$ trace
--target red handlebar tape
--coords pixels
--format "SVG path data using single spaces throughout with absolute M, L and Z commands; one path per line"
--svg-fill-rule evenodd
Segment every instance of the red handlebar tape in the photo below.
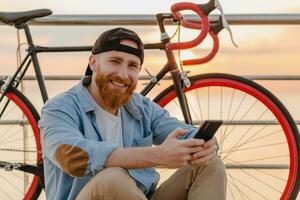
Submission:
M 184 2 L 182 3 L 178 3 L 174 4 L 171 8 L 174 18 L 182 22 L 182 24 L 188 24 L 192 26 L 199 26 L 201 27 L 201 31 L 199 35 L 193 40 L 185 42 L 174 43 L 170 43 L 167 45 L 167 49 L 171 50 L 188 49 L 194 47 L 198 45 L 204 40 L 207 35 L 209 31 L 209 23 L 208 18 L 201 10 L 197 5 L 193 3 Z M 192 10 L 196 12 L 200 17 L 202 23 L 194 23 L 190 24 L 190 22 L 184 19 L 180 12 L 178 12 L 183 10 Z

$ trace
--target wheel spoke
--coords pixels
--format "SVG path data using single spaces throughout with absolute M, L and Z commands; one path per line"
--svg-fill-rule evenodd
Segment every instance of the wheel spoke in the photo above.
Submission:
M 232 184 L 239 193 L 242 198 L 244 199 L 244 197 L 248 199 L 249 200 L 251 200 L 251 198 L 250 198 L 239 188 L 235 182 L 235 181 L 229 173 L 228 175 L 231 179 L 228 180 L 228 182 Z M 232 190 L 231 192 L 233 199 L 235 199 L 233 195 L 233 194 Z
M 257 102 L 256 100 L 248 109 L 242 116 L 238 121 L 242 121 L 247 114 L 254 106 Z M 225 135 L 224 141 L 230 134 L 231 136 L 231 134 L 233 131 L 237 126 L 238 125 L 234 125 L 232 129 L 226 134 L 226 132 L 224 133 Z M 232 122 L 234 119 L 233 117 L 230 121 Z M 243 102 L 244 101 L 244 97 L 243 100 L 241 103 Z M 241 104 L 238 106 L 240 107 Z M 225 131 L 227 131 L 226 129 Z
M 239 183 L 250 190 L 254 193 L 255 193 L 264 199 L 268 199 L 267 200 L 269 199 L 266 197 L 262 194 L 261 194 L 255 190 L 253 188 L 249 187 L 247 183 L 245 183 L 237 178 L 232 176 L 230 176 L 231 178 Z
M 4 177 L 5 176 L 0 175 L 1 179 L 5 180 L 8 184 L 14 188 L 21 193 L 23 193 L 23 191 L 22 191 L 16 186 L 15 185 L 15 184 L 11 182 L 11 181 Z
M 192 115 L 200 122 L 207 119 L 223 120 L 223 124 L 216 134 L 220 145 L 219 154 L 223 160 L 227 169 L 229 179 L 227 188 L 228 192 L 227 198 L 234 199 L 289 199 L 291 194 L 294 196 L 298 191 L 299 186 L 294 184 L 294 176 L 296 176 L 296 182 L 300 182 L 298 172 L 292 169 L 298 169 L 297 160 L 299 160 L 299 133 L 294 127 L 295 125 L 293 120 L 287 113 L 284 108 L 273 95 L 266 91 L 255 83 L 242 78 L 229 75 L 201 75 L 191 78 L 192 82 L 192 86 L 184 91 Z M 166 100 L 165 96 L 174 98 L 176 93 L 173 88 L 168 88 L 158 103 L 162 102 L 166 109 L 175 114 L 180 112 L 179 101 L 175 102 L 177 106 L 168 105 L 173 99 Z
M 225 155 L 224 158 L 225 160 L 231 153 L 243 151 L 253 149 L 257 150 L 259 148 L 263 148 L 272 146 L 286 144 L 285 140 L 284 142 L 280 142 L 269 144 L 264 145 L 256 146 L 241 148 L 232 149 L 228 150 L 224 150 L 223 153 L 227 153 L 226 157 Z
M 203 116 L 201 107 L 199 95 L 198 90 L 195 90 L 197 94 L 196 96 L 197 98 L 198 106 L 200 113 L 200 119 L 203 120 L 204 119 Z
M 241 136 L 239 139 L 233 146 L 238 147 L 241 140 L 242 140 L 246 137 L 249 132 L 254 126 L 254 124 L 252 124 L 244 134 L 240 134 Z M 266 112 L 268 110 L 266 109 L 256 120 L 256 122 L 258 122 Z M 231 128 L 231 131 L 227 134 L 230 135 L 237 126 L 236 124 L 232 130 Z M 244 119 L 244 116 L 246 116 L 246 112 L 245 114 L 243 117 Z M 225 155 L 228 156 L 230 156 L 230 154 Z M 241 118 L 240 122 L 242 120 Z

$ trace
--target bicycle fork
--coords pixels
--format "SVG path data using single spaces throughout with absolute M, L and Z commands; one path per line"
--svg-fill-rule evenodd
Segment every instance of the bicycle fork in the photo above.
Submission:
M 185 122 L 185 123 L 189 124 L 193 124 L 187 99 L 183 91 L 184 86 L 181 73 L 180 73 L 179 69 L 175 69 L 170 71 L 172 79 L 173 79 L 174 86 L 182 112 Z

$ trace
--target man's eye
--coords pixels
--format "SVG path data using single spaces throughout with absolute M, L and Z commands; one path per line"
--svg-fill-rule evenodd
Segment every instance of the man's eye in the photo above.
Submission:
M 135 68 L 139 67 L 136 65 L 130 65 L 130 67 Z
M 110 62 L 115 63 L 119 63 L 119 61 L 117 60 L 110 60 Z
M 130 68 L 137 71 L 139 69 L 138 65 L 129 65 Z

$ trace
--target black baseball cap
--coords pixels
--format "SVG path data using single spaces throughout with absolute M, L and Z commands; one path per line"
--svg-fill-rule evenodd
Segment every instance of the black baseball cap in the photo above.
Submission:
M 138 35 L 133 31 L 122 27 L 118 27 L 118 28 L 111 29 L 104 32 L 100 35 L 94 44 L 92 51 L 91 51 L 93 55 L 100 53 L 114 50 L 119 51 L 121 51 L 135 55 L 140 59 L 142 65 L 144 58 L 144 47 L 143 43 Z M 124 39 L 128 39 L 133 41 L 138 44 L 138 48 L 134 48 L 126 45 L 120 44 L 121 40 L 123 40 Z M 90 76 L 92 75 L 92 71 L 89 66 L 88 66 L 85 73 L 85 76 Z

